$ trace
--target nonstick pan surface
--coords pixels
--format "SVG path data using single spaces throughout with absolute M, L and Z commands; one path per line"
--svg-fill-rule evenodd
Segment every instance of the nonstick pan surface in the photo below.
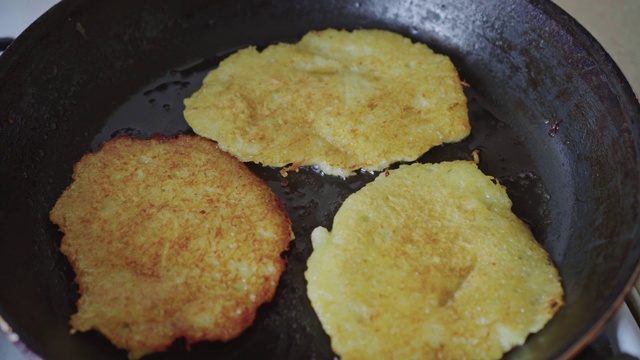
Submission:
M 514 212 L 527 222 L 560 270 L 566 293 L 566 304 L 549 324 L 505 357 L 542 359 L 573 356 L 597 335 L 637 277 L 640 248 L 638 240 L 639 130 L 640 105 L 619 70 L 593 38 L 555 5 L 544 1 L 342 1 L 190 0 L 90 1 L 68 0 L 57 5 L 19 37 L 0 58 L 0 313 L 27 348 L 45 359 L 99 359 L 126 358 L 126 353 L 115 348 L 97 332 L 69 335 L 68 318 L 75 310 L 77 295 L 73 270 L 58 249 L 62 235 L 48 219 L 48 212 L 71 179 L 72 166 L 87 152 L 96 151 L 101 143 L 115 136 L 147 137 L 155 133 L 168 135 L 191 132 L 182 115 L 182 100 L 197 90 L 203 77 L 231 52 L 248 45 L 263 47 L 279 41 L 296 41 L 309 30 L 330 28 L 380 28 L 396 31 L 451 57 L 465 82 L 473 134 L 462 142 L 433 148 L 418 161 L 429 162 L 470 158 L 473 150 L 479 151 L 481 169 L 505 184 L 514 204 Z M 287 253 L 288 265 L 273 301 L 261 307 L 254 325 L 230 343 L 201 342 L 186 352 L 180 340 L 168 352 L 151 355 L 150 359 L 253 358 L 333 359 L 330 343 L 306 297 L 305 262 L 312 250 L 308 234 L 318 225 L 329 226 L 342 201 L 377 175 L 364 173 L 345 179 L 321 175 L 308 168 L 282 179 L 277 170 L 249 164 L 282 198 L 291 216 L 296 237 Z

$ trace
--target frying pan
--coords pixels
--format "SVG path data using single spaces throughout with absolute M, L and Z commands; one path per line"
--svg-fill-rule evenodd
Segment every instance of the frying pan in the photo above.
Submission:
M 639 273 L 640 247 L 638 228 L 640 106 L 632 90 L 609 56 L 582 27 L 552 3 L 539 0 L 522 1 L 368 0 L 347 1 L 325 0 L 277 1 L 263 0 L 128 0 L 96 1 L 68 0 L 57 5 L 26 30 L 0 58 L 0 314 L 32 355 L 50 359 L 107 359 L 127 357 L 97 332 L 70 335 L 67 323 L 78 299 L 73 270 L 58 249 L 62 235 L 48 219 L 48 212 L 63 189 L 71 183 L 72 164 L 114 136 L 147 137 L 156 132 L 168 135 L 191 131 L 182 116 L 182 101 L 198 88 L 204 75 L 228 54 L 250 44 L 262 47 L 281 41 L 295 41 L 309 30 L 329 28 L 380 28 L 396 31 L 451 57 L 465 82 L 473 134 L 462 142 L 433 148 L 419 160 L 426 163 L 470 157 L 471 150 L 479 150 L 481 169 L 506 185 L 515 213 L 528 223 L 559 269 L 566 293 L 566 304 L 542 331 L 529 337 L 526 344 L 508 353 L 505 358 L 567 358 L 575 356 L 601 331 L 607 319 L 621 303 Z M 272 302 L 260 307 L 255 323 L 237 339 L 227 343 L 205 342 L 193 345 L 189 353 L 179 340 L 167 352 L 151 355 L 149 359 L 252 358 L 332 359 L 330 342 L 308 302 L 303 274 L 311 248 L 309 233 L 317 225 L 329 226 L 342 200 L 376 176 L 365 172 L 346 179 L 323 176 L 307 168 L 290 175 L 284 183 L 277 170 L 249 164 L 281 196 L 292 218 L 296 237 L 286 255 L 289 263 Z

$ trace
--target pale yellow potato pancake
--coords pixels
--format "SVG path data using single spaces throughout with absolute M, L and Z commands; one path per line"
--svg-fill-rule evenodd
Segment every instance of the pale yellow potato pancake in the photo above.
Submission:
M 272 299 L 285 263 L 281 255 L 292 237 L 290 221 L 280 201 L 267 185 L 236 159 L 218 149 L 213 141 L 194 136 L 180 136 L 176 138 L 157 138 L 138 140 L 122 137 L 109 141 L 96 153 L 85 155 L 74 167 L 73 182 L 63 193 L 50 213 L 50 218 L 64 233 L 60 249 L 68 258 L 75 271 L 80 294 L 77 312 L 71 318 L 72 332 L 97 329 L 134 359 L 149 353 L 164 350 L 177 338 L 184 337 L 188 344 L 203 340 L 229 340 L 237 336 L 252 323 L 258 306 Z
M 344 359 L 499 359 L 507 350 L 524 343 L 528 334 L 539 331 L 563 303 L 563 293 L 558 273 L 547 254 L 535 240 L 527 226 L 511 212 L 511 203 L 503 187 L 481 172 L 473 162 L 456 161 L 442 164 L 415 164 L 390 171 L 388 176 L 382 175 L 346 200 L 335 217 L 332 232 L 320 226 L 312 232 L 314 250 L 308 261 L 308 295 L 325 331 L 331 336 L 332 349 Z
M 301 165 L 314 165 L 327 174 L 347 177 L 356 169 L 381 170 L 395 162 L 415 160 L 435 145 L 462 140 L 470 132 L 467 103 L 457 71 L 447 56 L 436 54 L 424 44 L 414 42 L 398 34 L 381 30 L 356 30 L 352 32 L 330 29 L 308 33 L 296 44 L 283 43 L 270 46 L 260 52 L 254 47 L 245 48 L 228 57 L 204 79 L 202 87 L 185 101 L 184 117 L 197 134 L 216 140 L 221 148 L 243 161 L 278 167 L 292 164 L 293 170 Z

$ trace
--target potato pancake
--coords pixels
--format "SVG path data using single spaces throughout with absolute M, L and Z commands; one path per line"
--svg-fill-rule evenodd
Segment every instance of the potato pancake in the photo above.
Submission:
M 77 312 L 71 318 L 72 332 L 96 329 L 105 335 L 118 347 L 128 350 L 131 359 L 153 352 L 165 350 L 175 339 L 185 337 L 188 344 L 203 340 L 229 340 L 237 336 L 253 322 L 257 308 L 272 298 L 286 263 L 281 256 L 292 238 L 291 223 L 279 199 L 266 184 L 236 159 L 218 149 L 213 141 L 194 136 L 180 136 L 175 138 L 157 138 L 138 140 L 122 137 L 107 142 L 98 153 L 85 155 L 74 167 L 73 182 L 63 193 L 50 213 L 50 218 L 65 233 L 60 247 L 75 270 L 80 294 Z
M 276 44 L 259 51 L 253 46 L 240 50 L 220 63 L 219 67 L 208 74 L 199 90 L 186 100 L 184 117 L 197 134 L 218 141 L 219 147 L 243 161 L 278 167 L 292 164 L 292 170 L 302 165 L 312 165 L 329 175 L 349 176 L 356 169 L 381 170 L 398 161 L 413 161 L 434 146 L 463 139 L 470 133 L 467 104 L 457 72 L 447 56 L 436 54 L 425 45 L 388 31 L 378 30 L 356 30 L 352 32 L 330 29 L 307 33 L 298 44 Z
M 558 273 L 547 254 L 535 240 L 527 226 L 511 212 L 511 203 L 504 188 L 482 173 L 473 162 L 456 161 L 449 163 L 403 166 L 382 175 L 346 200 L 335 216 L 332 232 L 320 226 L 312 232 L 314 251 L 308 261 L 308 296 L 325 330 L 330 336 L 333 349 L 343 360 L 380 358 L 417 359 L 497 359 L 514 346 L 523 344 L 528 334 L 539 331 L 563 303 L 563 293 Z

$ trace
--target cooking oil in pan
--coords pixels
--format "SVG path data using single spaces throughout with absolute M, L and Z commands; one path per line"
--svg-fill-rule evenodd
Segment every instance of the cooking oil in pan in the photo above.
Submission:
M 261 307 L 253 325 L 238 338 L 227 343 L 203 343 L 192 346 L 192 352 L 225 356 L 233 354 L 243 357 L 257 355 L 263 358 L 333 358 L 329 338 L 324 332 L 307 298 L 304 274 L 307 259 L 312 251 L 310 233 L 317 226 L 331 227 L 334 215 L 347 197 L 374 179 L 379 173 L 359 172 L 347 179 L 324 175 L 307 166 L 282 178 L 280 170 L 251 163 L 247 167 L 265 180 L 282 200 L 291 218 L 295 239 L 284 256 L 288 259 L 288 267 L 282 277 L 273 301 Z M 513 212 L 529 225 L 537 239 L 544 242 L 549 214 L 546 193 L 533 161 L 519 137 L 509 125 L 508 119 L 500 119 L 489 110 L 482 97 L 471 89 L 466 88 L 472 134 L 461 142 L 436 146 L 416 161 L 424 163 L 448 161 L 461 159 L 472 160 L 474 150 L 479 156 L 479 166 L 483 172 L 494 177 L 505 186 L 513 204 Z M 179 69 L 172 70 L 146 86 L 113 111 L 102 129 L 93 139 L 91 146 L 95 152 L 100 144 L 116 136 L 147 138 L 153 134 L 174 135 L 180 133 L 192 133 L 182 114 L 184 108 L 183 101 L 200 87 L 203 79 L 228 53 Z M 179 343 L 169 351 L 181 351 Z M 401 164 L 393 164 L 392 169 Z

